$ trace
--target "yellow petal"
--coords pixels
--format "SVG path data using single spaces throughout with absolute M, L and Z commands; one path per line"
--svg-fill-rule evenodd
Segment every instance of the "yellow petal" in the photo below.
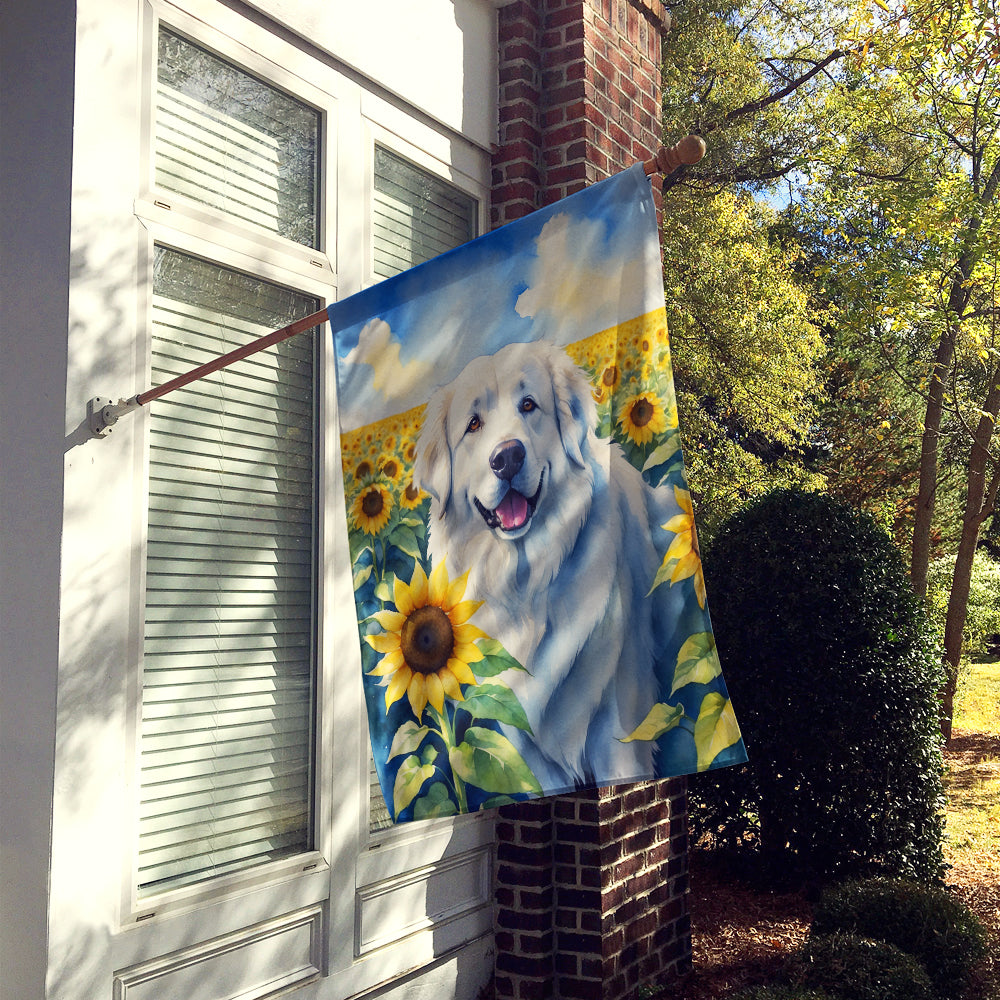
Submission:
M 398 611 L 404 615 L 408 615 L 416 608 L 426 606 L 427 579 L 422 567 L 419 563 L 415 563 L 414 573 L 408 586 L 397 576 L 394 583 L 394 600 Z
M 463 624 L 481 607 L 484 602 L 468 600 L 469 601 L 460 601 L 452 605 L 446 609 L 454 626 Z
M 400 670 L 393 675 L 387 686 L 385 694 L 385 702 L 387 711 L 390 706 L 402 697 L 407 690 L 412 677 L 412 673 L 409 668 L 404 665 Z
M 447 593 L 443 607 L 450 611 L 454 609 L 462 600 L 468 580 L 469 572 L 468 569 L 464 574 L 452 581 L 448 587 Z
M 690 531 L 692 522 L 692 519 L 690 515 L 682 513 L 674 516 L 660 527 L 664 529 L 676 533 L 680 533 Z
M 447 661 L 447 670 L 451 672 L 460 683 L 469 684 L 477 684 L 476 679 L 467 662 L 453 657 Z
M 698 600 L 699 606 L 703 609 L 705 608 L 707 596 L 704 575 L 700 568 L 695 574 L 694 584 L 696 596 Z
M 675 498 L 679 506 L 690 515 L 693 516 L 693 507 L 690 492 L 675 486 L 674 488 Z
M 453 700 L 463 702 L 464 698 L 459 681 L 448 668 L 439 672 L 439 677 L 446 695 Z
M 459 659 L 468 664 L 480 661 L 484 658 L 484 655 L 478 647 L 471 643 L 456 643 L 453 648 L 452 654 L 454 659 Z
M 397 632 L 387 632 L 378 634 L 366 635 L 365 639 L 372 648 L 381 653 L 390 653 L 400 648 L 400 634 Z
M 443 713 L 444 709 L 444 689 L 438 674 L 430 674 L 425 676 L 425 687 L 427 698 L 430 703 L 439 713 Z
M 399 612 L 388 610 L 382 610 L 374 614 L 373 617 L 386 632 L 400 632 L 406 620 L 406 615 Z
M 673 584 L 694 574 L 700 566 L 700 561 L 697 556 L 692 552 L 690 552 L 678 562 L 671 575 L 670 582 Z
M 427 703 L 427 695 L 424 675 L 418 673 L 414 673 L 407 688 L 407 695 L 412 709 L 417 719 L 420 720 Z
M 674 559 L 683 559 L 694 550 L 690 533 L 676 535 L 668 549 L 664 557 L 664 562 L 668 562 Z
M 372 676 L 385 676 L 397 670 L 404 665 L 405 661 L 401 650 L 395 650 L 382 657 L 378 663 L 368 674 Z
M 476 639 L 485 638 L 489 638 L 486 633 L 477 626 L 471 623 L 456 624 L 452 622 L 454 641 L 457 644 L 473 643 Z
M 429 581 L 428 603 L 436 606 L 442 607 L 448 591 L 448 579 L 445 560 L 443 558 L 432 570 Z

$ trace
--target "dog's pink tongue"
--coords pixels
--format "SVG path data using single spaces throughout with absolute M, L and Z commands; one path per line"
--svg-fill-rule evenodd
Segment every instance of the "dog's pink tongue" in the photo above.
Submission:
M 511 488 L 495 510 L 499 517 L 504 530 L 511 530 L 522 526 L 527 518 L 528 505 L 527 500 L 519 493 Z

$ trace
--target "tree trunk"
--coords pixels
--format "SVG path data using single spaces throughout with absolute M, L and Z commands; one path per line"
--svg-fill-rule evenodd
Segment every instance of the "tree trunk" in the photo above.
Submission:
M 984 405 L 984 410 L 975 432 L 969 460 L 967 487 L 961 534 L 952 581 L 945 624 L 944 645 L 945 685 L 941 693 L 942 733 L 946 741 L 951 738 L 954 705 L 974 560 L 982 524 L 993 511 L 1000 479 L 1000 469 L 990 457 L 989 448 L 1000 403 L 1000 386 L 994 373 Z M 995 467 L 991 480 L 987 479 L 991 464 Z
M 926 596 L 927 579 L 930 557 L 930 547 L 937 481 L 937 455 L 944 400 L 944 378 L 953 360 L 956 336 L 955 327 L 950 323 L 936 350 L 929 384 L 921 444 L 918 491 L 912 539 L 910 577 L 915 592 L 922 598 Z

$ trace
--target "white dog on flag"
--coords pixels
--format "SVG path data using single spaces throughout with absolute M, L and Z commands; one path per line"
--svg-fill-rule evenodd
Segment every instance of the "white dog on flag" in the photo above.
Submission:
M 512 345 L 472 361 L 454 381 L 437 391 L 427 406 L 415 459 L 415 479 L 431 496 L 429 549 L 434 565 L 445 559 L 451 577 L 470 572 L 465 596 L 485 602 L 475 620 L 527 669 L 503 675 L 527 712 L 531 734 L 507 725 L 504 729 L 547 793 L 653 776 L 653 743 L 620 741 L 639 725 L 659 696 L 654 661 L 663 616 L 654 615 L 654 599 L 647 597 L 662 557 L 653 544 L 650 531 L 678 512 L 665 489 L 651 489 L 615 444 L 596 436 L 596 409 L 589 380 L 561 349 L 541 342 Z

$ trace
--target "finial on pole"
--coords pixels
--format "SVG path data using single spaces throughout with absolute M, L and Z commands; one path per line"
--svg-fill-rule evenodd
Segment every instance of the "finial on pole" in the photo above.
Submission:
M 707 148 L 704 138 L 692 134 L 685 137 L 671 147 L 660 146 L 654 158 L 644 161 L 643 166 L 646 175 L 658 173 L 666 176 L 682 165 L 693 165 L 699 162 L 705 155 Z

